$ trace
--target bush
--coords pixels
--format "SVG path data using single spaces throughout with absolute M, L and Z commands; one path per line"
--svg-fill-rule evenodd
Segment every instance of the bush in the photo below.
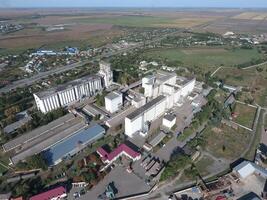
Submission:
M 163 181 L 167 180 L 168 179 L 177 175 L 179 171 L 180 170 L 182 169 L 191 162 L 189 157 L 185 155 L 181 154 L 176 154 L 178 155 L 173 156 L 169 162 L 167 164 L 162 174 L 161 175 L 160 180 Z

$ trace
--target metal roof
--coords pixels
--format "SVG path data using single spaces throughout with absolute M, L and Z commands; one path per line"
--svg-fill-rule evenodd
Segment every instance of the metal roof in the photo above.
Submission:
M 48 165 L 52 165 L 56 164 L 63 158 L 67 156 L 71 156 L 75 154 L 88 145 L 89 143 L 94 141 L 104 136 L 105 130 L 102 126 L 96 124 L 88 128 L 78 132 L 77 133 L 62 141 L 53 146 L 49 149 L 43 153 L 44 156 L 48 163 Z
M 6 151 L 9 151 L 18 147 L 25 143 L 27 143 L 48 132 L 59 126 L 63 125 L 63 124 L 68 122 L 74 119 L 76 117 L 71 113 L 70 113 L 53 121 L 48 124 L 35 129 L 30 132 L 24 134 L 8 142 L 3 145 L 3 149 Z
M 28 116 L 20 120 L 8 125 L 9 126 L 4 127 L 4 132 L 8 134 L 11 133 L 24 125 L 32 119 L 31 116 Z
M 162 95 L 161 95 L 156 98 L 147 103 L 143 106 L 137 109 L 132 113 L 127 116 L 127 118 L 131 119 L 132 120 L 134 119 L 141 114 L 150 109 L 155 105 L 156 105 L 164 100 L 166 97 Z
M 110 100 L 116 99 L 117 98 L 121 96 L 121 93 L 117 92 L 111 92 L 104 97 Z
M 168 114 L 164 116 L 164 119 L 167 119 L 168 121 L 172 121 L 176 119 L 176 116 L 171 114 Z
M 58 92 L 68 89 L 72 89 L 75 86 L 86 83 L 93 80 L 100 79 L 100 76 L 96 75 L 90 75 L 88 76 L 87 76 L 77 79 L 74 80 L 61 85 L 59 85 L 56 87 L 50 88 L 50 89 L 34 94 L 36 95 L 40 98 L 48 96 L 53 95 Z
M 166 135 L 162 130 L 157 136 L 152 139 L 152 140 L 148 143 L 154 147 L 160 143 L 166 136 Z

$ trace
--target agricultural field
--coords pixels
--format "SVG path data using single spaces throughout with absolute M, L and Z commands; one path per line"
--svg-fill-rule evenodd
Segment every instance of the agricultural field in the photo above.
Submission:
M 10 19 L 10 23 L 20 24 L 24 25 L 24 29 L 16 32 L 5 35 L 0 35 L 0 53 L 7 50 L 11 52 L 15 49 L 19 52 L 24 50 L 26 48 L 37 48 L 43 45 L 57 45 L 61 46 L 67 43 L 74 44 L 78 46 L 85 44 L 95 46 L 97 47 L 113 40 L 112 39 L 124 34 L 120 26 L 127 27 L 136 27 L 181 28 L 186 28 L 198 25 L 223 17 L 223 15 L 218 16 L 213 13 L 197 15 L 193 12 L 156 12 L 140 11 L 137 15 L 135 10 L 124 10 L 126 11 L 109 10 L 104 13 L 97 10 L 70 10 L 66 9 L 44 10 L 35 9 L 31 10 L 21 10 L 17 10 L 1 11 L 0 17 L 6 18 Z M 46 27 L 63 26 L 65 30 L 50 31 L 46 31 Z
M 109 25 L 78 25 L 76 26 L 70 27 L 66 30 L 53 32 L 48 32 L 41 30 L 34 30 L 30 28 L 10 34 L 2 36 L 0 36 L 0 53 L 7 50 L 12 52 L 13 51 L 22 51 L 29 48 L 37 48 L 43 45 L 59 47 L 66 45 L 76 45 L 80 46 L 87 45 L 91 45 L 97 47 L 102 45 L 108 42 L 111 42 L 113 38 L 123 35 L 124 32 Z
M 232 119 L 234 120 L 233 121 L 244 126 L 252 129 L 253 128 L 254 118 L 255 118 L 257 109 L 256 108 L 245 104 L 237 103 L 236 102 L 234 112 L 237 117 Z
M 150 58 L 167 60 L 168 61 L 181 61 L 182 65 L 187 67 L 198 66 L 204 67 L 206 68 L 210 66 L 221 66 L 219 65 L 230 66 L 240 64 L 251 61 L 253 59 L 258 59 L 262 57 L 262 56 L 256 49 L 248 50 L 243 49 L 231 50 L 224 49 L 223 47 L 214 48 L 212 47 L 208 48 L 207 46 L 202 48 L 192 48 L 184 49 L 178 48 L 162 49 L 158 49 L 146 51 L 144 55 Z
M 76 22 L 94 24 L 109 24 L 121 26 L 144 27 L 155 27 L 174 28 L 188 28 L 208 22 L 213 20 L 213 19 L 209 17 L 203 18 L 189 18 L 191 17 L 186 18 L 182 18 L 155 16 L 149 16 L 143 15 L 137 16 L 125 15 L 127 16 L 96 17 L 98 18 L 88 17 L 82 16 L 81 18 L 77 17 L 76 18 L 72 18 L 71 21 Z
M 244 129 L 240 128 L 237 130 L 221 124 L 219 127 L 208 127 L 204 130 L 203 135 L 205 139 L 206 143 L 204 146 L 205 150 L 210 153 L 214 156 L 218 158 L 223 158 L 229 160 L 233 160 L 239 157 L 246 149 L 251 137 L 250 132 Z M 242 138 L 242 140 L 239 139 Z
M 267 13 L 265 12 L 243 12 L 243 13 L 236 15 L 233 17 L 231 18 L 236 19 L 251 20 L 266 20 L 267 18 Z

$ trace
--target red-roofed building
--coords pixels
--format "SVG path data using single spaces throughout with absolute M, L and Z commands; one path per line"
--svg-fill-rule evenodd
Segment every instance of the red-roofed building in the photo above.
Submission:
M 64 198 L 67 197 L 66 189 L 64 187 L 60 186 L 60 187 L 55 188 L 45 192 L 39 194 L 31 197 L 30 200 L 59 200 Z
M 141 158 L 141 154 L 138 152 L 137 152 L 125 144 L 121 144 L 114 150 L 110 153 L 108 153 L 105 149 L 101 147 L 97 149 L 97 152 L 100 156 L 103 162 L 107 164 L 111 164 L 113 162 L 121 156 L 123 155 L 126 156 L 134 161 L 139 160 Z

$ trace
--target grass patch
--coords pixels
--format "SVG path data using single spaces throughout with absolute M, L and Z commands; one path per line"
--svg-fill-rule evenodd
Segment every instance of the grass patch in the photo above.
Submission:
M 232 68 L 223 68 L 218 72 L 220 73 L 216 73 L 216 77 L 219 79 L 224 80 L 225 83 L 228 84 L 236 86 L 241 86 L 247 90 L 245 91 L 247 98 L 245 96 L 245 99 L 254 99 L 256 103 L 262 106 L 267 106 L 267 87 L 266 89 L 267 81 L 267 65 L 264 65 L 260 67 L 263 70 L 259 71 L 258 72 L 257 68 L 244 69 Z
M 215 156 L 219 158 L 223 158 L 231 160 L 233 160 L 239 157 L 244 151 L 249 143 L 251 137 L 250 132 L 244 129 L 240 128 L 237 130 L 231 128 L 225 125 L 221 125 L 218 127 L 208 127 L 204 130 L 203 135 L 206 141 L 205 146 L 204 148 Z
M 207 156 L 203 156 L 196 164 L 195 162 L 195 167 L 196 165 L 197 169 L 201 176 L 205 176 L 209 174 L 209 171 L 207 170 L 208 166 L 212 165 L 214 162 L 215 161 L 211 158 Z
M 253 124 L 257 109 L 253 107 L 246 105 L 247 104 L 236 103 L 234 112 L 238 115 L 237 116 L 233 121 L 247 127 L 252 129 L 253 128 Z
M 161 23 L 163 25 L 169 22 L 170 19 L 168 18 L 163 17 L 145 16 L 116 16 L 112 17 L 97 17 L 79 18 L 73 19 L 73 21 L 82 23 L 97 24 L 109 24 L 121 26 L 140 27 L 152 27 L 156 25 L 154 24 L 158 24 L 160 27 Z
M 161 59 L 171 61 L 171 62 L 178 61 L 182 62 L 184 66 L 192 67 L 193 65 L 200 66 L 218 66 L 220 65 L 231 66 L 248 62 L 254 59 L 258 59 L 263 56 L 255 49 L 246 49 L 226 50 L 222 47 L 204 47 L 206 48 L 183 49 L 179 48 L 157 49 L 147 51 L 144 55 L 150 58 L 157 59 Z
M 108 16 L 110 17 L 105 16 L 91 17 L 90 16 L 86 17 L 82 16 L 80 17 L 70 18 L 71 21 L 76 22 L 82 23 L 97 24 L 109 24 L 121 26 L 136 27 L 190 27 L 201 24 L 202 24 L 214 19 L 208 17 L 206 18 L 179 18 L 164 16 L 137 16 L 126 15 L 122 16 Z
M 179 135 L 178 135 L 177 139 L 182 142 L 184 141 L 193 134 L 196 130 L 191 127 L 188 128 L 187 128 Z

